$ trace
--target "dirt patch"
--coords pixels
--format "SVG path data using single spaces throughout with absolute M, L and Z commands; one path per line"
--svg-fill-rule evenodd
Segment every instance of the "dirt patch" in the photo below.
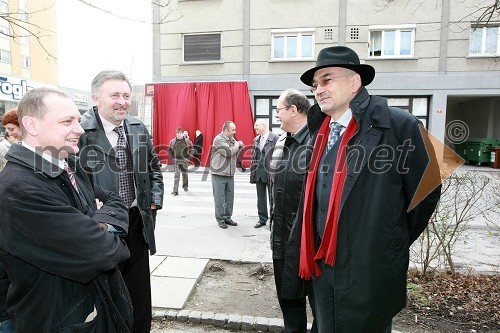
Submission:
M 498 332 L 500 328 L 500 308 L 498 300 L 500 296 L 499 291 L 500 275 L 459 275 L 454 278 L 445 273 L 439 274 L 428 280 L 422 280 L 415 271 L 410 271 L 409 278 L 409 294 L 408 307 L 394 318 L 393 329 L 409 333 L 482 332 Z M 282 318 L 276 295 L 272 265 L 268 264 L 245 263 L 211 260 L 208 265 L 206 270 L 185 307 L 189 310 L 210 311 L 217 313 L 237 314 L 255 316 Z M 309 321 L 313 320 L 309 309 Z

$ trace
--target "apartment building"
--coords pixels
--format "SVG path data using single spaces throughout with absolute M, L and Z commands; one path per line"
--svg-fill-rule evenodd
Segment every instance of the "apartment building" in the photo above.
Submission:
M 18 102 L 28 90 L 39 87 L 52 87 L 61 89 L 70 95 L 81 112 L 87 111 L 89 103 L 89 93 L 63 87 L 58 87 L 59 75 L 57 61 L 57 37 L 56 0 L 0 0 L 0 119 L 6 111 L 17 106 Z M 3 138 L 3 129 L 0 125 L 0 142 Z
M 153 27 L 154 82 L 231 81 L 247 81 L 254 118 L 267 118 L 273 130 L 279 132 L 279 124 L 274 117 L 277 99 L 281 91 L 290 87 L 298 88 L 313 99 L 308 87 L 300 82 L 299 77 L 304 71 L 314 66 L 317 54 L 324 47 L 335 45 L 346 45 L 358 53 L 362 62 L 373 66 L 377 72 L 374 82 L 367 87 L 370 93 L 387 97 L 390 104 L 403 108 L 420 118 L 426 127 L 440 140 L 450 144 L 464 137 L 487 137 L 500 139 L 500 47 L 499 34 L 500 20 L 497 14 L 487 21 L 478 21 L 480 11 L 489 1 L 474 0 L 452 1 L 355 0 L 176 0 L 168 7 L 153 7 L 153 21 L 164 23 Z

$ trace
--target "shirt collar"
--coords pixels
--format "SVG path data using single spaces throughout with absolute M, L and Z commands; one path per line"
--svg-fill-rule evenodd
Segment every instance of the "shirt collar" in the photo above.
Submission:
M 100 119 L 103 126 L 103 129 L 106 135 L 108 135 L 113 132 L 116 127 L 121 126 L 123 125 L 123 121 L 117 126 L 104 118 L 98 113 Z
M 307 124 L 303 126 L 303 127 L 293 134 L 291 134 L 296 141 L 300 143 L 304 140 L 308 133 L 308 131 Z
M 35 148 L 23 141 L 22 141 L 21 145 L 35 153 L 41 156 L 47 161 L 57 166 L 62 169 L 64 169 L 65 163 L 64 161 L 53 157 L 53 156 L 47 154 L 36 150 Z
M 336 122 L 342 125 L 344 127 L 342 128 L 347 128 L 348 125 L 352 118 L 352 111 L 350 108 L 336 121 L 334 121 L 332 118 L 330 121 L 330 127 L 332 127 L 332 123 Z

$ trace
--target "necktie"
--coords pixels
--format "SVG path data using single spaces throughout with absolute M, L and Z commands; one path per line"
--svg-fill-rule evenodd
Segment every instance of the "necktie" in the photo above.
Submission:
M 64 169 L 67 173 L 69 177 L 71 183 L 75 190 L 78 192 L 78 188 L 75 177 L 74 173 L 68 165 L 66 161 L 64 163 Z
M 333 147 L 335 143 L 338 139 L 340 137 L 340 133 L 343 126 L 340 123 L 334 122 L 330 124 L 330 131 L 327 144 L 327 151 L 328 151 Z
M 261 134 L 259 141 L 259 149 L 262 151 L 264 147 L 265 144 L 265 140 L 263 136 Z
M 135 198 L 135 190 L 133 176 L 133 170 L 132 157 L 128 148 L 126 140 L 123 126 L 114 127 L 114 131 L 119 135 L 118 140 L 115 148 L 116 150 L 116 155 L 118 159 L 119 167 L 119 194 L 126 205 L 129 206 L 132 204 Z

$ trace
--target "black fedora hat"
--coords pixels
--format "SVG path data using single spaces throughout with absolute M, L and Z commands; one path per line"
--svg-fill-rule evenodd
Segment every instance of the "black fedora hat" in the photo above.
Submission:
M 361 64 L 358 55 L 351 49 L 344 46 L 334 46 L 332 47 L 328 47 L 323 49 L 319 52 L 315 67 L 310 69 L 301 75 L 300 79 L 305 85 L 311 86 L 314 74 L 319 69 L 329 67 L 341 67 L 351 69 L 360 75 L 362 81 L 362 85 L 366 86 L 372 82 L 375 76 L 375 70 L 371 65 Z

